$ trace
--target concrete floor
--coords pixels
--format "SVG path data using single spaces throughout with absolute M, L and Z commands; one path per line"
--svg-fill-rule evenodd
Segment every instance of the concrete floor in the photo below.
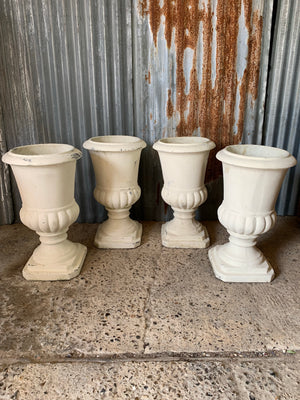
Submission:
M 22 268 L 38 242 L 37 235 L 22 225 L 1 226 L 0 234 L 0 399 L 38 400 L 43 399 L 131 399 L 135 400 L 152 399 L 227 399 L 266 400 L 300 399 L 300 301 L 299 297 L 300 269 L 300 221 L 291 217 L 280 217 L 273 230 L 261 237 L 258 244 L 276 270 L 276 279 L 270 283 L 251 284 L 225 283 L 216 279 L 211 269 L 206 250 L 186 249 L 169 249 L 161 247 L 159 223 L 143 223 L 144 232 L 142 245 L 138 249 L 124 250 L 100 250 L 93 247 L 93 238 L 98 225 L 76 224 L 71 227 L 69 238 L 88 245 L 88 254 L 81 274 L 73 280 L 64 282 L 28 282 L 21 277 Z M 204 222 L 210 234 L 212 244 L 223 243 L 227 238 L 227 233 L 217 221 Z

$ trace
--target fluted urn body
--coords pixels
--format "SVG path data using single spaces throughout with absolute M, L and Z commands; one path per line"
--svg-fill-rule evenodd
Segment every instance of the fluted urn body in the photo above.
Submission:
M 108 135 L 104 136 L 93 137 L 83 143 L 83 147 L 89 151 L 92 161 L 94 169 L 96 181 L 96 186 L 94 192 L 94 197 L 100 204 L 104 205 L 108 212 L 108 219 L 99 225 L 94 242 L 97 247 L 102 248 L 134 248 L 140 245 L 141 241 L 142 228 L 141 224 L 133 220 L 129 216 L 130 207 L 140 198 L 141 190 L 137 182 L 141 151 L 147 145 L 144 141 L 136 137 L 121 135 Z
M 219 220 L 229 233 L 229 242 L 223 245 L 216 246 L 209 251 L 209 257 L 216 277 L 224 281 L 233 282 L 270 282 L 274 277 L 274 270 L 262 253 L 255 245 L 258 236 L 270 230 L 276 221 L 275 205 L 283 180 L 288 169 L 296 164 L 295 158 L 286 151 L 281 149 L 266 146 L 254 145 L 231 145 L 217 153 L 217 158 L 223 163 L 224 191 L 224 199 L 218 210 L 218 216 Z
M 204 183 L 206 169 L 209 153 L 215 146 L 214 142 L 202 137 L 171 137 L 159 140 L 152 147 L 158 151 L 161 164 L 164 183 L 162 191 L 162 197 L 167 204 L 171 205 L 174 212 L 174 219 L 162 225 L 162 244 L 167 247 L 182 248 L 204 248 L 209 246 L 210 241 L 206 228 L 199 222 L 195 218 L 196 209 L 207 200 L 207 190 Z
M 74 189 L 76 160 L 81 158 L 81 152 L 70 145 L 52 143 L 54 144 L 42 144 L 23 146 L 12 149 L 3 156 L 2 160 L 11 165 L 22 200 L 22 207 L 20 213 L 21 221 L 29 228 L 36 231 L 40 238 L 41 243 L 34 251 L 23 270 L 23 277 L 28 280 L 67 280 L 79 275 L 87 250 L 85 246 L 67 240 L 67 232 L 70 226 L 77 218 L 79 214 L 79 208 L 74 198 Z

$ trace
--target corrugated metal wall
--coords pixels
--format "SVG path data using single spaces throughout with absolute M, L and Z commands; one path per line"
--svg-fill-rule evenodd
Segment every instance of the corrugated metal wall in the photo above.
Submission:
M 274 146 L 286 149 L 294 155 L 298 160 L 297 166 L 289 171 L 283 185 L 277 204 L 277 210 L 280 215 L 293 215 L 298 207 L 298 215 L 300 215 L 299 203 L 300 181 L 300 1 L 288 0 L 278 2 L 270 68 L 268 91 L 267 96 L 263 143 L 267 145 Z
M 141 200 L 133 207 L 134 218 L 166 220 L 170 212 L 161 199 L 162 178 L 157 154 L 150 148 L 154 141 L 164 136 L 183 135 L 200 135 L 212 138 L 217 144 L 217 150 L 230 143 L 245 142 L 260 143 L 268 130 L 263 131 L 265 96 L 267 80 L 273 1 L 261 0 L 83 0 L 1 0 L 0 5 L 0 95 L 3 117 L 2 137 L 8 148 L 29 143 L 48 142 L 66 142 L 80 148 L 84 140 L 91 136 L 107 134 L 123 134 L 139 136 L 150 145 L 142 153 L 139 182 L 142 188 Z M 104 219 L 105 211 L 93 198 L 94 177 L 88 154 L 84 151 L 83 159 L 78 162 L 76 182 L 76 198 L 81 208 L 80 221 L 92 222 Z M 210 198 L 202 208 L 202 217 L 209 218 L 214 217 L 221 197 L 220 165 L 211 157 L 208 168 L 207 180 Z M 16 186 L 12 178 L 14 210 L 17 216 L 20 206 Z M 9 204 L 3 202 L 4 214 L 8 214 Z

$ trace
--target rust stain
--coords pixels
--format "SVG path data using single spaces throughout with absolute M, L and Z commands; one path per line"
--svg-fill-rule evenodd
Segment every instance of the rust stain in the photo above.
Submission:
M 249 91 L 251 95 L 253 100 L 257 99 L 258 93 L 259 71 L 260 67 L 261 45 L 263 26 L 263 18 L 257 10 L 253 14 L 252 28 L 249 40 L 249 58 L 250 62 L 248 62 L 249 74 Z
M 237 40 L 239 29 L 239 19 L 241 11 L 241 2 L 236 1 L 235 8 L 227 2 L 224 11 L 224 29 L 225 37 L 223 61 L 224 63 L 223 89 L 224 107 L 223 120 L 221 126 L 220 145 L 223 147 L 233 142 L 234 111 L 235 105 L 237 86 L 236 57 L 237 59 Z M 242 132 L 238 132 L 238 141 L 241 141 Z M 217 40 L 221 40 L 220 36 Z
M 209 161 L 207 175 L 208 180 L 214 179 L 221 174 L 221 164 L 215 161 L 213 156 L 221 148 L 229 144 L 240 142 L 242 137 L 247 94 L 249 93 L 253 101 L 257 98 L 263 21 L 258 10 L 253 11 L 252 0 L 219 0 L 215 9 L 216 25 L 216 51 L 214 63 L 215 67 L 215 81 L 212 80 L 213 64 L 212 66 L 213 17 L 212 0 L 208 0 L 206 6 L 203 1 L 199 7 L 199 0 L 164 0 L 162 7 L 159 0 L 140 0 L 142 15 L 149 15 L 149 20 L 155 46 L 157 45 L 157 37 L 161 21 L 164 15 L 164 34 L 168 48 L 170 48 L 173 34 L 176 51 L 176 101 L 174 105 L 171 100 L 171 90 L 168 91 L 168 98 L 166 110 L 167 117 L 171 118 L 176 111 L 181 116 L 175 132 L 178 136 L 191 135 L 199 128 L 202 136 L 208 137 L 215 142 L 217 146 Z M 249 33 L 247 66 L 238 89 L 238 82 L 236 69 L 237 51 L 237 42 L 239 30 L 239 20 L 242 8 L 242 3 L 244 7 L 245 23 Z M 189 78 L 189 92 L 185 93 L 186 83 L 184 71 L 184 53 L 187 48 L 193 49 L 193 63 Z M 197 74 L 198 40 L 202 40 L 203 52 L 202 58 L 201 85 L 199 83 Z M 234 133 L 235 116 L 234 114 L 237 89 L 240 95 L 239 115 L 237 123 L 238 133 Z M 203 34 L 200 38 L 200 26 L 202 22 Z
M 165 15 L 166 21 L 166 41 L 169 48 L 171 45 L 171 40 L 173 29 L 175 32 L 176 61 L 177 68 L 176 73 L 176 111 L 179 112 L 180 121 L 176 129 L 178 136 L 189 135 L 193 133 L 192 129 L 197 127 L 197 123 L 195 123 L 195 118 L 198 100 L 198 85 L 196 69 L 196 51 L 199 33 L 199 24 L 203 17 L 203 10 L 199 10 L 199 0 L 174 0 L 172 1 L 165 1 L 162 11 Z M 186 82 L 184 72 L 184 52 L 187 47 L 194 51 L 193 66 L 193 73 L 190 79 L 190 90 L 189 95 L 185 93 Z M 187 120 L 185 118 L 185 114 L 188 107 L 189 109 Z
M 145 80 L 149 83 L 147 84 L 151 84 L 151 74 L 149 69 L 148 74 L 145 75 Z
M 149 12 L 150 23 L 152 31 L 154 43 L 155 43 L 155 47 L 157 44 L 157 37 L 161 20 L 162 13 L 161 11 L 160 4 L 160 0 L 150 0 L 149 5 L 148 14 Z
M 139 12 L 142 16 L 143 17 L 145 17 L 146 16 L 148 12 L 147 7 L 147 1 L 141 0 L 139 0 L 138 4 L 138 8 Z
M 240 100 L 239 111 L 238 128 L 238 132 L 243 132 L 244 118 L 247 98 L 247 94 L 250 93 L 253 102 L 257 99 L 258 93 L 259 73 L 261 50 L 261 44 L 263 25 L 263 19 L 258 12 L 254 10 L 252 22 L 251 19 L 251 15 L 249 12 L 246 21 L 246 25 L 249 29 L 248 48 L 248 58 L 247 67 L 243 74 L 242 81 L 240 87 Z M 238 139 L 233 142 L 238 144 Z
M 168 93 L 167 110 L 167 118 L 170 119 L 173 115 L 174 109 L 171 97 L 171 91 L 169 88 Z
M 252 1 L 247 0 L 243 0 L 244 11 L 245 17 L 245 24 L 248 31 L 248 33 L 251 29 L 251 21 L 252 5 Z

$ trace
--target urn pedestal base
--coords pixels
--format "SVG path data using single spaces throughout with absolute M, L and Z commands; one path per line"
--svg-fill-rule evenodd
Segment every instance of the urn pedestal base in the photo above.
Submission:
M 142 230 L 142 226 L 140 223 L 129 218 L 129 210 L 109 210 L 108 213 L 109 218 L 98 227 L 94 241 L 94 245 L 99 248 L 110 248 L 114 249 L 127 248 L 135 248 L 141 245 Z
M 275 275 L 274 270 L 273 269 L 260 250 L 255 247 L 244 249 L 245 250 L 244 254 L 239 257 L 232 258 L 227 250 L 230 250 L 230 243 L 222 245 L 218 245 L 209 250 L 208 254 L 215 276 L 219 279 L 225 282 L 271 282 Z M 250 250 L 251 254 L 247 258 L 247 250 Z M 254 253 L 256 253 L 256 257 L 252 257 Z
M 202 224 L 195 220 L 181 220 L 174 218 L 174 219 L 162 225 L 161 232 L 162 242 L 163 246 L 171 248 L 207 248 L 210 244 L 210 240 L 206 228 Z
M 46 281 L 69 280 L 79 275 L 87 253 L 87 248 L 83 245 L 79 243 L 74 243 L 66 240 L 68 249 L 66 255 L 62 257 L 58 256 L 59 257 L 45 257 L 39 260 L 39 252 L 43 245 L 37 247 L 23 269 L 23 277 L 27 280 Z

